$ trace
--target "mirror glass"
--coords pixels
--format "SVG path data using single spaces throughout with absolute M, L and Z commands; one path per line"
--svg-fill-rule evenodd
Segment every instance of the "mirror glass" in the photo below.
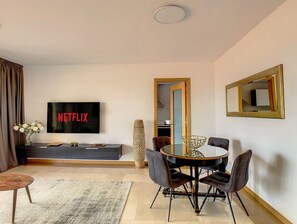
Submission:
M 246 78 L 230 84 L 226 86 L 226 104 L 227 116 L 259 117 L 268 118 L 284 118 L 284 106 L 283 79 L 282 64 L 274 67 Z
M 250 83 L 244 84 L 242 86 L 242 111 L 245 112 L 259 112 L 263 111 L 264 112 L 275 111 L 275 105 L 274 100 L 276 96 L 275 97 L 274 90 L 276 89 L 275 86 L 272 86 L 272 83 L 275 83 L 276 78 L 275 76 L 277 75 L 272 75 L 272 76 L 257 80 L 251 81 Z
M 239 112 L 239 105 L 238 92 L 238 88 L 236 85 L 235 87 L 227 89 L 227 108 L 229 112 Z

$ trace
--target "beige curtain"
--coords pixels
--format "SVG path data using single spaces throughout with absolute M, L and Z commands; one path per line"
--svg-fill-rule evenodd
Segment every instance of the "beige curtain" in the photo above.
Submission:
M 18 165 L 17 161 L 16 152 L 16 145 L 24 142 L 23 136 L 21 136 L 14 132 L 13 127 L 14 123 L 22 123 L 24 120 L 24 103 L 23 96 L 24 98 L 23 75 L 23 70 L 22 66 L 8 61 L 4 59 L 0 58 L 0 93 L 1 91 L 0 100 L 0 172 L 1 172 L 14 167 Z

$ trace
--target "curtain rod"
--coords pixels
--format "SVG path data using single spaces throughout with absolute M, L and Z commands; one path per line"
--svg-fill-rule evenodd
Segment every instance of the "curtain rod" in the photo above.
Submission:
M 0 57 L 0 64 L 5 63 L 9 64 L 13 66 L 17 66 L 18 67 L 23 68 L 23 65 L 18 64 L 14 62 L 9 61 Z

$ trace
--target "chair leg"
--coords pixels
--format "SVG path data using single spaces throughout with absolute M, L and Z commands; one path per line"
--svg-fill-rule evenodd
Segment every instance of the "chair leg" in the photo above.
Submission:
M 188 197 L 193 208 L 194 208 L 194 205 L 190 197 L 185 185 L 183 185 L 185 191 Z
M 150 207 L 151 209 L 153 205 L 162 187 L 160 186 L 156 194 Z
M 226 192 L 227 197 L 229 204 L 232 215 L 234 222 L 236 224 L 236 222 L 233 211 L 230 198 L 228 193 Z
M 239 192 L 235 192 L 239 200 L 247 215 L 248 216 L 249 216 L 249 212 L 248 214 L 247 210 L 244 205 L 238 193 Z
M 182 172 L 182 171 L 180 167 L 178 167 L 179 172 L 183 173 Z M 186 185 L 188 188 L 187 182 Z
M 168 222 L 170 222 L 170 213 L 171 209 L 172 195 L 172 188 L 170 188 L 170 198 L 169 205 L 168 218 Z
M 216 187 L 215 192 L 215 193 L 213 201 L 215 202 L 217 194 L 218 189 Z
M 212 188 L 212 186 L 210 186 L 208 191 L 203 201 L 198 213 L 200 213 L 200 212 L 202 209 L 205 203 L 206 199 L 207 199 Z
M 178 167 L 179 172 L 182 173 L 182 171 L 180 167 Z

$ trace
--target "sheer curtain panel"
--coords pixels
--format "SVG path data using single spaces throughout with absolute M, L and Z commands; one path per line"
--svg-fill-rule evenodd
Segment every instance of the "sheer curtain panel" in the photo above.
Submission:
M 23 66 L 0 58 L 0 93 L 1 91 L 0 100 L 0 173 L 6 170 L 14 167 L 18 165 L 17 161 L 16 152 L 16 145 L 24 142 L 24 136 L 20 136 L 19 134 L 14 132 L 13 127 L 14 123 L 22 123 L 24 119 L 24 101 L 23 72 Z

